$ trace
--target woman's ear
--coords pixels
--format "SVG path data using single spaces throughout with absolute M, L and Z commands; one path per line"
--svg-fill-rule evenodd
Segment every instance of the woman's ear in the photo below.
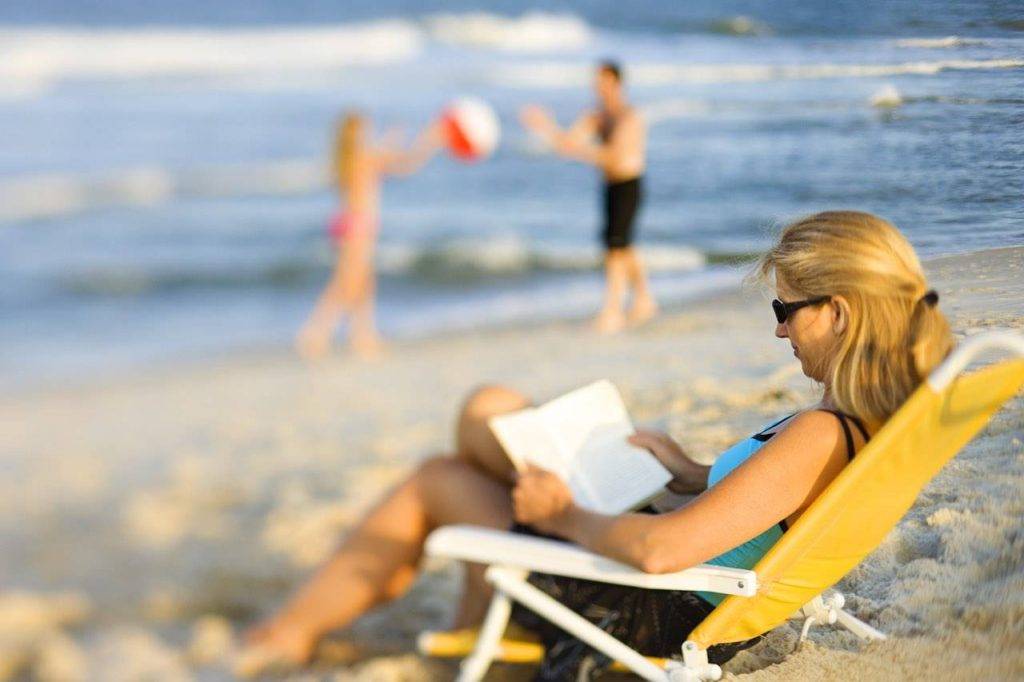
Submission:
M 832 320 L 834 333 L 838 336 L 842 335 L 846 330 L 850 316 L 850 308 L 849 304 L 843 296 L 833 296 L 831 300 L 833 312 L 833 318 Z

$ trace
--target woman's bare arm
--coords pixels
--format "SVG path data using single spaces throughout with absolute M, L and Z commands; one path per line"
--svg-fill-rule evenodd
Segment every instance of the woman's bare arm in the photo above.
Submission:
M 679 445 L 666 434 L 658 431 L 642 429 L 638 429 L 636 433 L 627 440 L 630 444 L 648 450 L 674 477 L 667 485 L 667 489 L 674 493 L 686 495 L 698 493 L 706 489 L 710 470 L 710 466 L 700 464 L 691 459 Z
M 750 539 L 810 504 L 846 463 L 845 445 L 837 420 L 825 412 L 806 412 L 795 418 L 753 456 L 716 485 L 682 508 L 660 515 L 634 514 L 607 516 L 582 509 L 571 502 L 559 505 L 551 490 L 553 483 L 545 481 L 545 493 L 557 503 L 533 508 L 529 494 L 513 495 L 517 520 L 537 526 L 540 530 L 561 535 L 593 551 L 652 573 L 674 572 L 699 564 Z M 527 474 L 519 484 L 527 483 L 532 474 Z
M 434 123 L 424 128 L 408 149 L 401 149 L 391 146 L 387 146 L 377 151 L 375 157 L 377 168 L 382 173 L 392 175 L 411 175 L 424 166 L 443 145 L 443 136 L 440 124 Z

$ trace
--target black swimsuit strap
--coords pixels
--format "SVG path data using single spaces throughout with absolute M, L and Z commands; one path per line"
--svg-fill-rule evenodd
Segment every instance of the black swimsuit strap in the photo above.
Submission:
M 769 432 L 773 429 L 797 414 L 795 413 L 788 415 L 766 427 L 760 432 L 750 437 L 761 442 L 767 442 L 774 434 L 774 432 Z
M 825 409 L 821 410 L 836 416 L 840 423 L 844 433 L 848 461 L 852 461 L 855 454 L 855 445 L 852 434 L 847 419 L 852 420 L 866 440 L 868 437 L 866 431 L 856 418 L 848 416 L 841 412 L 834 410 Z
M 852 421 L 859 431 L 863 437 L 866 443 L 870 438 L 866 428 L 863 423 L 860 419 L 852 415 L 845 415 Z

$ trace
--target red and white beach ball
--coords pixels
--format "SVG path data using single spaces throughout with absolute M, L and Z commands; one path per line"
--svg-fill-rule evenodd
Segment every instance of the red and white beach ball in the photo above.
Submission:
M 443 111 L 442 118 L 448 149 L 456 157 L 465 161 L 476 161 L 487 157 L 494 151 L 500 138 L 500 125 L 498 117 L 488 103 L 476 97 L 465 97 L 454 101 Z

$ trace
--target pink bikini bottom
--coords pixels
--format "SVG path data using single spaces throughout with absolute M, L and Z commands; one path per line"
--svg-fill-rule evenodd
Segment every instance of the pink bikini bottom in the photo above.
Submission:
M 334 242 L 340 243 L 355 234 L 374 231 L 376 227 L 376 220 L 367 214 L 344 210 L 340 210 L 331 218 L 328 228 L 328 234 Z

